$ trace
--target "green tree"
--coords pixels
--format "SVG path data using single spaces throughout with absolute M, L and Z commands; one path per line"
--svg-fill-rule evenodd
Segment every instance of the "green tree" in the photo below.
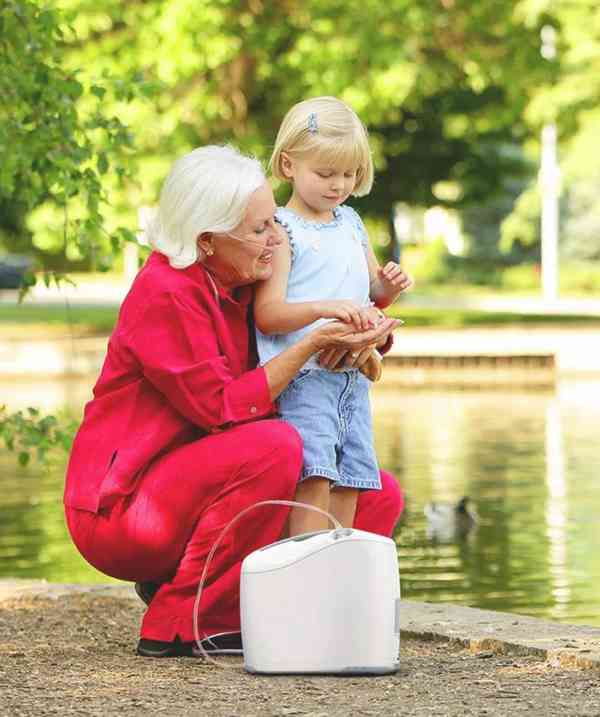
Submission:
M 320 94 L 334 94 L 350 102 L 370 128 L 379 175 L 373 194 L 361 204 L 370 213 L 386 218 L 392 202 L 400 200 L 426 205 L 438 202 L 431 187 L 440 180 L 454 180 L 461 185 L 460 206 L 476 202 L 502 189 L 502 175 L 513 168 L 502 147 L 507 143 L 522 144 L 529 136 L 529 129 L 522 118 L 533 85 L 541 81 L 546 68 L 538 52 L 538 27 L 529 27 L 514 18 L 512 5 L 453 0 L 432 4 L 411 0 L 369 1 L 349 4 L 340 0 L 182 0 L 117 3 L 111 0 L 69 0 L 69 7 L 76 15 L 77 38 L 67 56 L 72 66 L 90 66 L 116 74 L 139 72 L 162 83 L 151 105 L 131 104 L 121 115 L 137 132 L 141 183 L 114 199 L 121 212 L 153 199 L 158 186 L 174 156 L 202 143 L 231 141 L 267 160 L 279 123 L 289 107 L 300 99 Z
M 600 196 L 597 191 L 597 139 L 600 128 L 600 50 L 600 6 L 592 0 L 522 0 L 515 5 L 515 17 L 529 28 L 548 24 L 557 29 L 557 55 L 555 60 L 547 61 L 548 69 L 545 80 L 532 89 L 530 101 L 525 111 L 525 118 L 535 133 L 527 146 L 529 156 L 537 161 L 540 153 L 539 132 L 544 123 L 555 122 L 559 130 L 559 156 L 562 172 L 563 197 L 561 207 L 563 219 L 561 243 L 564 257 L 600 259 L 600 234 L 595 230 L 600 224 Z M 502 226 L 503 246 L 508 249 L 515 240 L 530 244 L 539 243 L 540 202 L 535 178 L 515 205 L 514 210 Z
M 27 221 L 33 209 L 48 204 L 56 208 L 61 217 L 60 234 L 63 252 L 72 244 L 81 256 L 96 256 L 101 266 L 110 263 L 110 255 L 101 239 L 106 230 L 104 226 L 103 207 L 107 202 L 105 177 L 111 168 L 120 182 L 127 175 L 127 158 L 132 148 L 132 135 L 116 114 L 107 108 L 107 103 L 128 102 L 139 92 L 147 89 L 139 78 L 113 79 L 108 72 L 96 78 L 66 65 L 63 59 L 66 44 L 73 41 L 74 33 L 69 16 L 50 6 L 42 6 L 30 0 L 2 0 L 0 12 L 0 151 L 2 158 L 0 165 L 0 239 L 4 245 L 21 250 L 35 251 Z M 124 228 L 113 233 L 112 242 L 115 248 L 121 239 L 131 237 Z M 46 279 L 56 278 L 54 272 L 46 273 Z M 48 268 L 49 262 L 47 257 L 40 268 Z
M 2 0 L 0 7 L 0 216 L 0 242 L 5 246 L 32 252 L 31 233 L 27 223 L 31 212 L 42 206 L 53 206 L 61 216 L 60 237 L 64 253 L 73 245 L 81 256 L 96 256 L 100 266 L 109 264 L 111 255 L 106 249 L 103 207 L 107 202 L 104 180 L 111 167 L 120 183 L 127 174 L 126 159 L 132 145 L 132 135 L 116 114 L 106 109 L 106 102 L 129 102 L 140 89 L 146 89 L 139 79 L 115 80 L 106 72 L 101 79 L 83 78 L 77 69 L 68 67 L 63 60 L 64 46 L 74 34 L 67 15 L 50 6 L 42 6 L 29 0 Z M 41 416 L 36 409 L 10 414 L 0 405 L 0 435 L 9 449 L 17 451 L 21 463 L 26 464 L 33 450 L 41 460 L 53 446 L 68 446 L 72 435 L 72 425 L 59 425 L 54 416 Z M 110 236 L 109 246 L 115 251 L 121 240 L 134 237 L 126 228 L 117 228 Z M 41 255 L 45 281 L 60 280 L 61 274 L 53 271 L 49 257 Z M 27 283 L 35 283 L 35 277 L 29 277 Z

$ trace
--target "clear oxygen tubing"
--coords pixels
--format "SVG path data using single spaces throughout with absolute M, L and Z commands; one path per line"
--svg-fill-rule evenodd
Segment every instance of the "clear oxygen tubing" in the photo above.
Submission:
M 281 246 L 281 242 L 269 246 L 268 243 L 263 240 L 252 239 L 247 237 L 240 237 L 229 232 L 219 232 L 222 234 L 239 241 L 248 244 L 263 248 L 264 249 L 268 249 L 272 251 L 277 249 Z
M 335 517 L 329 513 L 319 508 L 308 504 L 295 501 L 281 500 L 264 500 L 256 503 L 239 512 L 223 529 L 213 544 L 205 563 L 199 582 L 193 610 L 193 629 L 195 641 L 204 659 L 221 667 L 226 667 L 237 669 L 237 666 L 227 665 L 221 661 L 216 660 L 207 653 L 202 643 L 203 638 L 200 637 L 198 623 L 199 607 L 204 584 L 208 573 L 208 569 L 215 553 L 223 538 L 230 528 L 248 512 L 258 507 L 268 505 L 278 505 L 294 507 L 300 507 L 317 512 L 327 517 L 333 524 L 336 531 L 344 528 Z

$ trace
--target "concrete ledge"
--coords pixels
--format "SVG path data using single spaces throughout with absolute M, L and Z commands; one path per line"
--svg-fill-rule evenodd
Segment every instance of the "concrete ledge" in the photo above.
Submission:
M 470 355 L 505 357 L 512 354 L 520 357 L 554 355 L 557 373 L 576 373 L 597 374 L 600 369 L 598 358 L 600 354 L 600 329 L 587 327 L 517 326 L 498 326 L 493 328 L 438 328 L 434 329 L 402 327 L 395 332 L 395 343 L 386 358 L 397 355 L 404 356 L 447 356 L 466 357 Z
M 556 665 L 600 669 L 600 628 L 590 626 L 557 623 L 520 615 L 445 604 L 434 604 L 402 601 L 401 624 L 402 634 L 423 639 L 440 640 L 461 644 L 474 652 L 496 654 L 537 655 Z
M 25 340 L 0 337 L 0 376 L 12 377 L 41 375 L 48 378 L 68 376 L 95 375 L 99 372 L 106 354 L 108 337 L 66 337 L 43 340 Z
M 139 600 L 131 583 L 99 584 L 88 585 L 84 584 L 69 584 L 49 583 L 45 580 L 9 579 L 0 579 L 0 602 L 30 597 L 40 597 L 54 600 L 77 594 L 88 594 L 92 593 L 104 597 Z
M 392 354 L 385 357 L 383 385 L 416 386 L 435 386 L 446 387 L 459 386 L 483 388 L 554 388 L 557 378 L 554 353 L 520 354 L 506 349 L 507 353 L 498 352 L 494 354 L 478 353 L 452 354 Z
M 545 659 L 555 666 L 600 670 L 600 628 L 589 626 L 557 623 L 520 615 L 445 604 L 436 604 L 402 601 L 401 610 L 401 634 L 406 637 L 459 644 L 482 657 L 490 657 L 495 654 L 520 655 L 534 655 Z M 86 593 L 104 597 L 139 600 L 130 583 L 90 585 L 49 583 L 43 580 L 0 580 L 0 602 L 24 598 L 38 597 L 56 600 L 70 595 Z

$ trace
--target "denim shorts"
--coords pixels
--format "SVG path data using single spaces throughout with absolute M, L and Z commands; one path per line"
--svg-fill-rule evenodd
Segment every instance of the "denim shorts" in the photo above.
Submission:
M 304 445 L 304 463 L 301 480 L 312 476 L 323 477 L 333 482 L 332 487 L 348 487 L 362 489 L 381 489 L 381 484 L 378 466 L 373 445 L 373 435 L 369 396 L 369 380 L 356 369 L 336 372 L 320 369 L 302 369 L 280 396 L 278 402 L 280 416 L 295 427 L 301 435 Z

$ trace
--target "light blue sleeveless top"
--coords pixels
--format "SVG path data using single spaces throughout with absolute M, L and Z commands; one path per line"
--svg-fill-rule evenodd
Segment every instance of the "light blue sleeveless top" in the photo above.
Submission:
M 286 301 L 297 302 L 327 300 L 351 300 L 360 305 L 369 305 L 369 275 L 367 259 L 368 237 L 364 226 L 358 214 L 349 206 L 342 205 L 333 211 L 333 218 L 330 222 L 322 223 L 306 220 L 287 208 L 278 208 L 275 217 L 288 234 L 291 253 L 291 262 Z M 327 319 L 320 319 L 305 327 L 287 334 L 266 336 L 256 329 L 258 355 L 261 365 L 296 343 L 304 336 Z M 312 357 L 303 368 L 320 368 L 316 357 Z

